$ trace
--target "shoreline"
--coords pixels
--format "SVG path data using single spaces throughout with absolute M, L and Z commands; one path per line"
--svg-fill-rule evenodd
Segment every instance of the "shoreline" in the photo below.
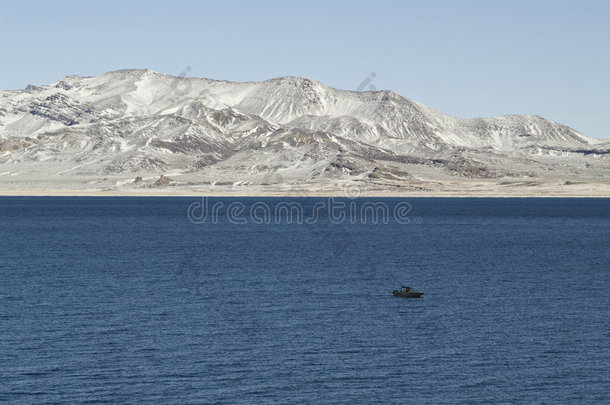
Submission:
M 571 193 L 567 192 L 518 192 L 500 193 L 491 191 L 487 192 L 461 192 L 457 191 L 439 192 L 406 192 L 402 193 L 390 192 L 386 193 L 380 192 L 364 192 L 354 197 L 340 191 L 332 192 L 309 192 L 305 194 L 301 192 L 271 192 L 253 191 L 249 192 L 203 191 L 198 192 L 191 190 L 159 190 L 153 191 L 79 190 L 0 190 L 0 197 L 138 197 L 147 198 L 170 197 L 207 197 L 230 198 L 294 198 L 412 198 L 597 198 L 601 199 L 610 198 L 609 194 L 590 192 Z

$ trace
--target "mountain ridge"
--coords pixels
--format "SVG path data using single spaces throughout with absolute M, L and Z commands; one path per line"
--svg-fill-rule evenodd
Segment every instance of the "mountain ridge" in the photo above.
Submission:
M 169 187 L 198 188 L 221 184 L 248 190 L 280 185 L 285 190 L 309 184 L 315 189 L 333 189 L 349 184 L 380 190 L 405 190 L 440 183 L 496 179 L 535 179 L 540 182 L 561 182 L 565 178 L 585 178 L 606 183 L 609 171 L 610 141 L 588 137 L 571 128 L 536 115 L 509 115 L 486 118 L 457 118 L 444 114 L 390 90 L 360 92 L 336 89 L 311 79 L 289 76 L 274 78 L 261 82 L 236 82 L 168 75 L 147 69 L 123 69 L 89 77 L 70 75 L 48 85 L 27 87 L 23 90 L 0 91 L 0 173 L 0 188 L 14 188 L 20 181 L 36 188 L 51 184 L 62 187 L 62 182 L 78 189 L 117 189 L 150 187 L 154 178 L 163 175 L 173 176 Z M 137 177 L 149 179 L 129 186 L 128 180 Z

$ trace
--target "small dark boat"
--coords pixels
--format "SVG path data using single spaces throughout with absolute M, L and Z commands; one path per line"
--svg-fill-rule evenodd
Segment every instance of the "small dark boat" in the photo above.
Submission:
M 400 290 L 394 290 L 393 293 L 394 296 L 398 296 L 408 298 L 417 298 L 421 297 L 424 293 L 413 290 L 411 287 L 406 286 L 402 286 Z

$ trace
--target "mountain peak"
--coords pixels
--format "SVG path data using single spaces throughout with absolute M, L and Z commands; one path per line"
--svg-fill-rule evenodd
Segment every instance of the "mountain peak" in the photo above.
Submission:
M 360 92 L 339 90 L 307 78 L 292 76 L 279 77 L 260 82 L 234 82 L 166 75 L 149 69 L 122 69 L 92 77 L 70 76 L 46 86 L 32 86 L 23 91 L 3 92 L 0 101 L 0 163 L 18 169 L 15 173 L 28 173 L 34 170 L 59 178 L 66 172 L 81 178 L 116 176 L 160 177 L 159 170 L 190 182 L 207 181 L 214 184 L 219 178 L 227 182 L 265 182 L 265 173 L 279 171 L 299 182 L 311 181 L 312 176 L 325 181 L 406 184 L 414 179 L 477 178 L 492 179 L 584 173 L 593 177 L 610 170 L 607 142 L 587 137 L 570 128 L 535 115 L 510 115 L 492 118 L 460 119 L 443 114 L 390 90 Z

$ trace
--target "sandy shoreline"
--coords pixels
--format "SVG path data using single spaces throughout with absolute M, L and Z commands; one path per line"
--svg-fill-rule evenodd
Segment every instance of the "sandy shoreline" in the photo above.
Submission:
M 172 184 L 160 186 L 153 183 L 136 185 L 121 178 L 109 178 L 102 184 L 87 184 L 86 179 L 67 179 L 60 183 L 57 179 L 48 179 L 33 181 L 14 179 L 8 183 L 5 179 L 0 179 L 0 196 L 24 196 L 40 197 L 44 196 L 121 197 L 267 197 L 350 197 L 366 197 L 370 198 L 381 197 L 413 198 L 418 197 L 486 197 L 505 198 L 514 197 L 533 198 L 537 197 L 574 198 L 610 198 L 610 180 L 602 179 L 514 179 L 492 180 L 474 179 L 462 181 L 425 181 L 382 183 L 377 182 L 363 183 L 352 182 L 342 183 L 307 182 L 292 184 L 243 185 L 235 184 L 224 185 L 212 184 Z
M 340 190 L 331 192 L 313 191 L 307 193 L 291 191 L 282 192 L 252 191 L 246 192 L 234 190 L 234 192 L 202 190 L 131 190 L 127 191 L 111 190 L 42 190 L 0 190 L 0 197 L 207 197 L 285 197 L 289 198 L 298 197 L 304 198 L 311 197 L 334 198 L 355 197 L 347 195 Z M 490 190 L 484 192 L 478 191 L 474 192 L 460 191 L 414 192 L 362 192 L 356 197 L 367 198 L 377 198 L 381 197 L 396 198 L 424 197 L 443 198 L 610 198 L 610 194 L 605 190 L 574 190 L 570 191 L 566 190 L 545 190 L 537 192 L 528 191 L 495 192 Z

